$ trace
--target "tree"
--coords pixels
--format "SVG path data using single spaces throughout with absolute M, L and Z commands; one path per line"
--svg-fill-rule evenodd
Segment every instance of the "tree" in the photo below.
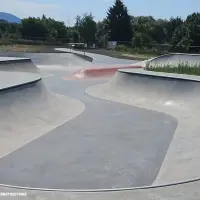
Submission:
M 131 17 L 131 25 L 134 32 L 134 33 L 137 32 L 143 32 L 147 33 L 152 26 L 153 24 L 154 26 L 155 20 L 152 16 L 140 16 L 138 17 Z
M 175 29 L 173 36 L 171 40 L 172 48 L 172 50 L 181 51 L 185 51 L 189 50 L 189 46 L 191 46 L 192 42 L 193 42 L 190 37 L 191 32 L 190 31 L 188 27 L 184 24 L 183 24 L 179 26 Z
M 167 41 L 167 31 L 165 27 L 165 25 L 166 21 L 164 20 L 158 19 L 160 20 L 157 20 L 153 23 L 149 29 L 149 31 L 148 31 L 150 36 L 152 39 L 153 40 L 160 44 L 166 43 Z
M 62 22 L 55 20 L 51 18 L 47 18 L 44 14 L 40 20 L 41 23 L 45 26 L 48 31 L 48 38 L 52 38 L 53 35 L 53 38 L 62 39 L 66 37 L 67 35 L 67 30 L 65 25 L 64 22 Z
M 165 27 L 167 32 L 166 39 L 168 42 L 172 39 L 174 32 L 178 27 L 184 23 L 184 22 L 180 17 L 176 17 L 176 18 L 171 17 L 170 20 L 165 23 Z
M 108 21 L 109 20 L 105 19 L 102 21 L 97 23 L 97 30 L 96 37 L 97 45 L 100 47 L 105 47 L 105 48 L 107 47 L 108 37 Z
M 42 24 L 40 18 L 34 18 L 28 17 L 30 18 L 24 19 L 22 21 L 22 26 L 21 33 L 24 38 L 39 39 L 43 38 L 43 39 L 47 37 L 48 31 L 48 29 L 44 26 L 46 25 Z
M 129 14 L 128 13 L 127 7 L 125 6 L 121 0 L 115 0 L 115 4 L 111 7 L 109 9 L 107 13 L 108 25 L 108 26 L 110 33 L 110 39 L 114 41 L 131 41 L 132 35 L 133 34 L 132 32 L 131 21 L 130 23 L 131 18 Z
M 80 36 L 81 39 L 86 43 L 93 43 L 95 42 L 95 38 L 97 30 L 96 23 L 93 18 L 92 14 L 84 14 L 83 17 L 77 16 L 75 26 L 76 30 L 79 32 Z
M 200 13 L 194 13 L 190 15 L 189 15 L 186 20 L 185 23 L 186 27 L 190 30 L 190 38 L 193 42 L 192 45 L 196 46 L 200 46 Z

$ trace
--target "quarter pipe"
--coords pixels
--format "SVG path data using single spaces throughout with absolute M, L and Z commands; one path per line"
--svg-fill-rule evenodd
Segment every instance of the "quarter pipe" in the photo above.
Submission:
M 0 86 L 1 84 L 0 99 L 0 131 L 0 141 L 1 151 L 0 156 L 1 158 L 9 154 L 15 150 L 46 133 L 81 113 L 84 109 L 84 105 L 79 101 L 72 98 L 54 94 L 46 88 L 38 72 L 38 68 L 34 65 L 30 59 L 18 58 L 1 58 L 0 65 Z
M 159 174 L 154 184 L 162 184 L 173 183 L 193 179 L 200 177 L 200 173 L 197 169 L 200 167 L 199 163 L 200 157 L 199 150 L 200 152 L 199 143 L 200 140 L 199 135 L 199 130 L 200 126 L 198 121 L 198 117 L 200 113 L 199 101 L 200 95 L 199 93 L 200 89 L 200 78 L 193 76 L 170 75 L 162 73 L 148 72 L 141 70 L 134 70 L 128 69 L 126 70 L 119 70 L 117 74 L 107 83 L 101 85 L 93 86 L 87 89 L 88 93 L 97 97 L 113 101 L 127 104 L 139 107 L 166 113 L 174 117 L 178 120 L 178 126 L 176 130 L 174 138 L 171 144 Z M 157 133 L 162 135 L 162 131 Z

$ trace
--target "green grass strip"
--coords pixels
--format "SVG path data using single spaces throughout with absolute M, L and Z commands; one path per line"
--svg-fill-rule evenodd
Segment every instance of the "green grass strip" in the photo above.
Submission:
M 200 76 L 200 63 L 192 64 L 187 63 L 189 62 L 179 62 L 179 63 L 175 65 L 176 64 L 162 64 L 164 65 L 158 64 L 154 64 L 148 63 L 146 67 L 146 70 L 158 72 L 175 73 L 181 74 L 196 75 Z

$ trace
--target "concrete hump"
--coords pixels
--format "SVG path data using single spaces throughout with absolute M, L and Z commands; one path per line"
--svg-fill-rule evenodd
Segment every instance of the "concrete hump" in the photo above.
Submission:
M 115 66 L 98 67 L 88 68 L 84 68 L 74 72 L 72 77 L 74 78 L 81 79 L 87 78 L 104 77 L 109 77 L 114 76 L 117 71 L 117 70 L 121 69 L 132 68 L 142 68 L 142 66 L 138 65 L 130 65 L 124 66 L 126 65 L 118 66 L 117 65 Z
M 172 74 L 152 72 L 141 70 L 130 70 L 119 70 L 117 74 L 111 79 L 109 83 L 110 87 L 115 88 L 115 91 L 119 90 L 121 91 L 128 92 L 127 94 L 132 93 L 139 101 L 138 97 L 142 97 L 143 101 L 144 99 L 148 102 L 152 101 L 151 102 L 157 105 L 158 104 L 165 106 L 170 102 L 174 102 L 170 105 L 176 108 L 184 109 L 188 108 L 191 109 L 191 107 L 195 107 L 195 109 L 200 107 L 198 102 L 200 95 L 200 81 L 199 77 L 193 76 L 188 76 Z

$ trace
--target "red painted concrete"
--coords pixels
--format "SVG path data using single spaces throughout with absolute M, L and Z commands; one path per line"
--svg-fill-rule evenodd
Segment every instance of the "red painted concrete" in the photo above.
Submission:
M 133 66 L 129 65 L 127 66 L 123 66 L 107 67 L 101 67 L 87 68 L 81 69 L 75 72 L 74 72 L 72 77 L 78 79 L 90 78 L 101 77 L 107 77 L 114 76 L 118 69 L 129 68 L 143 68 L 140 66 Z

